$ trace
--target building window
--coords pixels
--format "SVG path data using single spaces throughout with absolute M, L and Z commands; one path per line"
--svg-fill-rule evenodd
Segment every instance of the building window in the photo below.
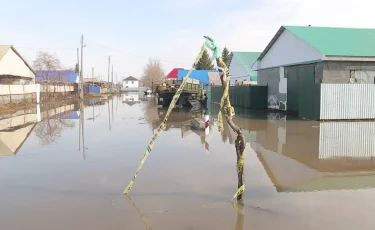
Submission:
M 132 84 L 134 84 L 134 81 L 132 81 Z

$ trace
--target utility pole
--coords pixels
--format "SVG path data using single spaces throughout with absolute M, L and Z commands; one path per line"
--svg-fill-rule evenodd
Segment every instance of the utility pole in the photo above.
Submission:
M 116 88 L 118 91 L 119 86 L 118 88 L 118 84 L 117 71 L 116 74 Z
M 79 48 L 77 48 L 77 62 L 76 66 L 78 74 L 80 74 L 79 67 Z
M 110 77 L 110 57 L 109 55 L 108 64 L 108 80 L 107 81 L 109 85 Z
M 92 67 L 92 84 L 94 87 L 94 67 Z
M 112 66 L 111 78 L 112 86 L 113 84 L 113 63 Z
M 83 99 L 83 55 L 84 39 L 82 34 L 81 39 L 81 64 L 80 79 L 80 99 Z

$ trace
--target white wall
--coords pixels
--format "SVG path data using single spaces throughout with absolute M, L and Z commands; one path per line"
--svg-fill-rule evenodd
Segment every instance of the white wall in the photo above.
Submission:
M 299 63 L 308 61 L 321 60 L 324 56 L 321 52 L 309 45 L 305 42 L 287 30 L 284 30 L 283 32 L 270 49 L 260 62 L 257 69 L 271 68 L 269 67 L 284 66 L 290 64 Z M 257 66 L 256 63 L 253 68 Z
M 20 95 L 25 94 L 36 93 L 36 85 L 0 85 L 0 95 Z
M 123 83 L 123 88 L 138 88 L 139 86 L 139 81 L 133 80 L 135 81 L 130 81 L 124 80 Z
M 229 67 L 230 77 L 230 85 L 234 85 L 235 84 L 235 80 L 237 80 L 237 82 L 240 82 L 244 80 L 250 80 L 250 79 L 247 73 L 238 60 L 234 54 L 233 56 Z
M 58 92 L 73 92 L 74 90 L 74 86 L 61 86 L 45 85 L 41 85 L 41 92 L 51 92 L 49 93 Z
M 0 62 L 0 75 L 11 75 L 29 78 L 35 83 L 35 77 L 34 73 L 30 70 L 20 57 L 11 49 L 7 51 L 7 52 Z

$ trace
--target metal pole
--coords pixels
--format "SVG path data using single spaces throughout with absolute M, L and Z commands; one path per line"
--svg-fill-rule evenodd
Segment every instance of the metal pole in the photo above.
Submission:
M 111 80 L 111 93 L 113 90 L 113 65 L 112 63 L 112 67 Z
M 94 87 L 94 67 L 92 67 L 92 84 Z
M 84 39 L 82 34 L 81 39 L 81 65 L 80 84 L 81 86 L 80 89 L 81 87 L 80 92 L 80 99 L 83 99 L 83 55 Z
M 107 80 L 109 84 L 110 76 L 110 57 L 109 55 L 108 62 L 108 80 Z
M 108 77 L 107 84 L 108 82 L 107 86 L 109 86 L 110 78 L 110 57 L 109 55 L 108 64 Z M 109 90 L 109 87 L 106 89 Z

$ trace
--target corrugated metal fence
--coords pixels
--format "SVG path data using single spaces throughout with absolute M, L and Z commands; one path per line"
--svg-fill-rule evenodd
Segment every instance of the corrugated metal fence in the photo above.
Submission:
M 230 99 L 232 106 L 241 108 L 258 109 L 267 109 L 267 86 L 230 86 Z M 211 89 L 211 98 L 212 102 L 216 102 L 219 103 L 223 94 L 223 90 L 221 86 L 212 86 Z
M 101 90 L 99 86 L 87 86 L 86 88 L 85 86 L 84 92 L 85 94 L 89 93 L 93 93 L 100 94 L 101 92 Z
M 344 119 L 375 119 L 375 84 L 321 84 L 320 113 L 320 119 L 323 120 L 335 119 L 339 120 Z

